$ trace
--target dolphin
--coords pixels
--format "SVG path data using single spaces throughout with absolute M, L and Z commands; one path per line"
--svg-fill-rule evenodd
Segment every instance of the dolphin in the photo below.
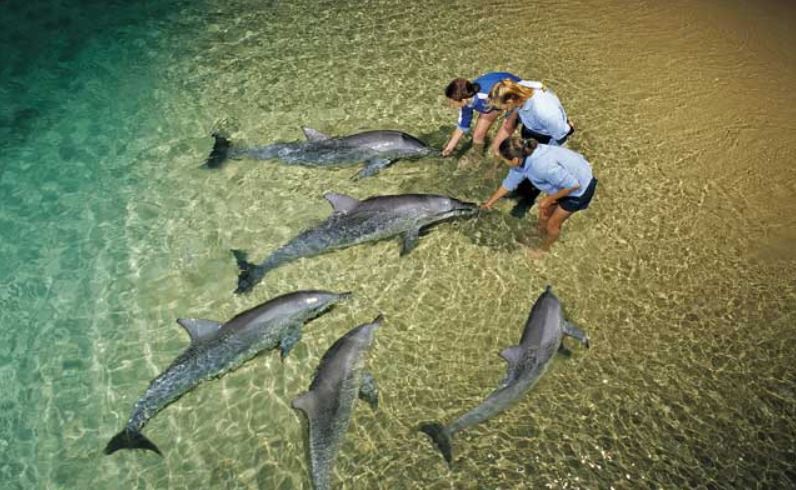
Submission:
M 420 425 L 419 430 L 429 435 L 442 453 L 449 466 L 452 462 L 452 438 L 454 434 L 466 428 L 480 423 L 504 411 L 521 398 L 541 377 L 551 362 L 557 350 L 563 347 L 562 341 L 564 335 L 571 336 L 589 348 L 589 339 L 583 331 L 565 319 L 560 301 L 553 293 L 549 285 L 533 305 L 519 344 L 505 349 L 499 354 L 508 364 L 507 374 L 501 385 L 497 388 L 480 404 L 458 418 L 447 426 L 437 422 L 429 422 Z
M 361 243 L 380 240 L 403 234 L 402 256 L 416 247 L 421 228 L 458 216 L 473 215 L 479 210 L 476 204 L 464 202 L 446 196 L 427 194 L 412 194 L 377 196 L 361 200 L 342 194 L 328 193 L 324 196 L 333 208 L 333 213 L 322 223 L 301 233 L 272 253 L 260 265 L 248 262 L 247 253 L 240 250 L 232 250 L 241 271 L 238 278 L 238 285 L 235 293 L 249 292 L 264 276 L 268 271 L 301 257 L 310 257 L 331 250 L 346 248 Z
M 104 450 L 107 455 L 121 449 L 147 449 L 162 455 L 161 451 L 140 432 L 147 422 L 164 408 L 204 381 L 224 374 L 236 368 L 259 353 L 279 346 L 283 359 L 300 339 L 303 324 L 329 310 L 333 305 L 350 296 L 350 293 L 336 293 L 324 291 L 298 291 L 277 297 L 239 314 L 224 324 L 210 320 L 181 318 L 176 321 L 186 329 L 191 338 L 190 346 L 172 362 L 170 366 L 153 380 L 144 394 L 136 403 L 125 428 L 111 439 Z
M 439 153 L 419 139 L 407 133 L 391 130 L 378 130 L 362 132 L 340 137 L 331 137 L 311 128 L 302 128 L 307 141 L 299 142 L 276 143 L 248 148 L 235 148 L 227 137 L 219 133 L 213 133 L 214 145 L 204 166 L 208 168 L 218 168 L 229 158 L 250 158 L 258 160 L 280 160 L 285 164 L 323 167 L 350 163 L 365 162 L 365 167 L 356 174 L 355 178 L 371 176 L 400 159 L 415 159 Z
M 369 403 L 372 409 L 376 409 L 378 404 L 378 392 L 372 375 L 364 371 L 364 356 L 371 346 L 375 331 L 382 324 L 383 318 L 380 314 L 373 322 L 356 327 L 337 340 L 325 353 L 318 366 L 308 391 L 293 400 L 292 406 L 305 414 L 308 422 L 309 441 L 307 446 L 310 463 L 310 470 L 313 487 L 317 490 L 325 490 L 330 488 L 330 474 L 337 454 L 349 424 L 355 400 L 358 396 Z

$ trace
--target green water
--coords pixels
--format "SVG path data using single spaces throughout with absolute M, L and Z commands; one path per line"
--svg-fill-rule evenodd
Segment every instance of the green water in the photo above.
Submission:
M 230 2 L 41 3 L 12 1 L 0 4 L 0 422 L 0 488 L 308 488 L 303 431 L 289 401 L 308 387 L 317 360 L 338 336 L 382 311 L 387 319 L 368 361 L 383 393 L 378 412 L 359 404 L 336 464 L 334 483 L 345 488 L 792 487 L 796 482 L 794 369 L 796 269 L 794 208 L 796 33 L 793 7 L 785 2 L 653 2 L 570 0 L 551 5 L 522 2 Z M 440 225 L 407 257 L 399 258 L 397 242 L 369 244 L 277 268 L 247 297 L 232 296 L 237 273 L 229 248 L 247 248 L 257 260 L 330 211 L 321 194 L 335 190 L 359 197 L 398 192 L 436 192 L 482 202 L 499 182 L 480 171 L 457 172 L 455 159 L 401 162 L 371 180 L 352 182 L 353 167 L 322 171 L 240 160 L 215 173 L 198 169 L 210 148 L 209 132 L 222 128 L 243 144 L 298 140 L 303 124 L 334 134 L 381 128 L 402 129 L 442 146 L 456 119 L 440 93 L 449 79 L 501 69 L 554 86 L 579 130 L 569 145 L 592 160 L 601 185 L 591 209 L 572 217 L 550 256 L 530 263 L 522 245 L 535 240 L 532 215 L 522 220 L 510 217 L 511 201 L 477 220 Z M 175 318 L 188 315 L 222 320 L 276 295 L 304 287 L 354 291 L 355 299 L 307 326 L 303 340 L 283 364 L 275 352 L 262 355 L 235 372 L 197 388 L 154 418 L 144 431 L 164 452 L 165 458 L 133 451 L 103 456 L 104 445 L 122 426 L 147 385 L 188 343 Z M 541 383 L 509 412 L 456 436 L 451 472 L 416 424 L 433 419 L 449 421 L 487 396 L 505 372 L 497 352 L 517 341 L 532 301 L 551 283 L 572 318 L 590 334 L 593 347 L 556 360 Z

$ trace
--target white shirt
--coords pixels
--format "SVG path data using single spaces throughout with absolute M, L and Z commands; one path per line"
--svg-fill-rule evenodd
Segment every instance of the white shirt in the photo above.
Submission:
M 549 136 L 554 140 L 561 140 L 572 130 L 567 121 L 567 115 L 559 99 L 552 90 L 544 88 L 537 82 L 528 82 L 524 81 L 519 83 L 534 89 L 534 94 L 517 111 L 524 126 L 534 132 Z

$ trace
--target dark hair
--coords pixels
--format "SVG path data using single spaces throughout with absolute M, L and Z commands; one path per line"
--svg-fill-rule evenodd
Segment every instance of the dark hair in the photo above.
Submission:
M 538 143 L 535 139 L 530 138 L 526 140 L 523 140 L 511 138 L 507 138 L 499 145 L 499 152 L 502 157 L 508 160 L 512 160 L 515 158 L 520 158 L 521 160 L 533 153 L 536 148 Z
M 475 84 L 464 78 L 456 78 L 449 83 L 445 90 L 445 94 L 447 98 L 459 101 L 473 97 L 480 89 L 480 84 Z

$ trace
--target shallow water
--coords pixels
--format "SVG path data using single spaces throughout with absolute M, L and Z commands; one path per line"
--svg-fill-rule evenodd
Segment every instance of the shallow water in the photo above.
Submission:
M 301 418 L 289 405 L 307 387 L 316 362 L 337 336 L 382 312 L 387 319 L 368 361 L 383 394 L 378 412 L 359 404 L 337 462 L 334 482 L 345 488 L 695 487 L 790 487 L 796 482 L 794 396 L 794 194 L 796 18 L 789 2 L 648 2 L 575 0 L 543 5 L 524 2 L 263 2 L 259 1 L 122 3 L 11 2 L 0 4 L 0 231 L 0 481 L 2 488 L 307 488 Z M 400 162 L 374 179 L 352 182 L 356 167 L 318 170 L 239 160 L 216 172 L 200 170 L 214 128 L 250 144 L 299 139 L 302 124 L 335 134 L 378 128 L 403 129 L 441 146 L 456 120 L 440 93 L 451 77 L 503 68 L 553 86 L 579 129 L 569 146 L 592 160 L 601 184 L 592 207 L 567 222 L 561 242 L 540 262 L 528 262 L 522 244 L 534 241 L 532 217 L 512 218 L 510 200 L 497 206 L 500 212 L 436 227 L 409 256 L 400 259 L 395 241 L 366 245 L 286 265 L 274 271 L 248 296 L 232 296 L 237 272 L 229 248 L 246 248 L 258 259 L 329 212 L 323 192 L 346 192 L 358 197 L 399 192 L 437 192 L 482 202 L 498 182 L 479 171 L 457 172 L 455 159 Z M 101 455 L 148 384 L 188 343 L 176 316 L 225 319 L 270 297 L 301 288 L 353 290 L 356 298 L 306 327 L 304 339 L 284 363 L 268 352 L 221 379 L 203 384 L 155 417 L 144 432 L 164 451 L 165 458 L 134 452 Z M 518 340 L 530 306 L 546 284 L 552 284 L 572 319 L 590 333 L 593 347 L 556 360 L 539 385 L 509 412 L 456 436 L 452 471 L 416 426 L 431 418 L 449 421 L 487 396 L 505 372 L 497 352 Z

